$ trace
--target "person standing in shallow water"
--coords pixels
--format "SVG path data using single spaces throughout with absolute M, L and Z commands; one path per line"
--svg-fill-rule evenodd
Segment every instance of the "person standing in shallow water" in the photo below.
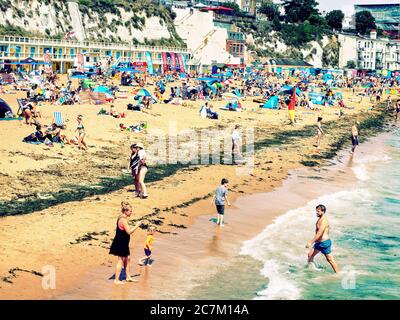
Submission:
M 326 259 L 331 266 L 335 273 L 339 272 L 338 266 L 332 254 L 331 245 L 332 247 L 332 242 L 329 235 L 329 225 L 328 221 L 326 217 L 326 207 L 320 204 L 316 208 L 316 214 L 318 218 L 316 225 L 316 231 L 315 235 L 311 241 L 306 245 L 306 248 L 312 248 L 308 255 L 308 263 L 309 267 L 314 266 L 314 257 L 320 252 L 324 255 Z
M 359 144 L 358 138 L 359 134 L 359 132 L 358 128 L 359 122 L 355 122 L 357 123 L 354 123 L 351 129 L 352 133 L 352 152 L 353 154 L 356 148 Z
M 126 202 L 121 202 L 121 215 L 117 218 L 116 234 L 113 240 L 109 253 L 118 257 L 118 259 L 116 267 L 114 284 L 123 284 L 123 282 L 119 280 L 122 269 L 124 266 L 126 273 L 126 282 L 136 282 L 132 278 L 130 274 L 130 248 L 129 250 L 130 235 L 138 229 L 142 223 L 138 222 L 135 227 L 130 227 L 128 223 L 128 219 L 132 214 L 132 208 L 130 204 Z

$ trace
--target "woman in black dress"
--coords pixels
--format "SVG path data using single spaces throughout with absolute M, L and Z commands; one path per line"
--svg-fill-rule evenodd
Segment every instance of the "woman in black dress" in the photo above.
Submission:
M 116 229 L 116 234 L 112 243 L 109 253 L 118 257 L 118 261 L 116 267 L 115 277 L 114 284 L 124 284 L 119 279 L 122 268 L 125 267 L 126 275 L 126 282 L 134 282 L 130 274 L 130 252 L 129 247 L 130 235 L 136 231 L 141 224 L 141 222 L 138 222 L 135 227 L 130 227 L 128 223 L 128 219 L 132 213 L 132 208 L 130 204 L 126 202 L 121 202 L 121 210 L 122 214 L 118 217 Z

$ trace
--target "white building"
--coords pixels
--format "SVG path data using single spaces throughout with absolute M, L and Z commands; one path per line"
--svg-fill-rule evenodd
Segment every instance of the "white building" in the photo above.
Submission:
M 338 36 L 340 45 L 339 56 L 339 67 L 344 69 L 349 61 L 354 61 L 358 69 L 374 70 L 379 69 L 385 69 L 393 71 L 400 70 L 400 40 L 390 40 L 387 38 L 377 38 L 377 34 L 374 30 L 370 32 L 370 37 L 365 37 L 353 35 L 341 34 Z

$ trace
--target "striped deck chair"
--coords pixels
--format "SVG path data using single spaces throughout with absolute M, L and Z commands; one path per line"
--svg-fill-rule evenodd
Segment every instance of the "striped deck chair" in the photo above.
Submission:
M 28 102 L 28 99 L 20 98 L 21 99 L 17 99 L 18 104 L 19 108 L 18 107 L 17 115 L 22 115 L 23 106 Z
M 55 110 L 53 117 L 53 123 L 54 123 L 59 127 L 63 127 L 64 125 L 63 121 L 62 112 L 56 111 Z

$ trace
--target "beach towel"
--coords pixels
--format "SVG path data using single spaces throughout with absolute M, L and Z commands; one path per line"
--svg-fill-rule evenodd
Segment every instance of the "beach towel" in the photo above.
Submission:
M 12 118 L 13 117 L 9 118 L 0 118 L 0 121 L 6 121 L 19 120 L 23 120 L 23 118 L 22 117 L 14 118 L 16 117 Z
M 62 113 L 58 111 L 56 111 L 54 112 L 53 121 L 58 127 L 62 127 L 64 125 L 63 120 Z

